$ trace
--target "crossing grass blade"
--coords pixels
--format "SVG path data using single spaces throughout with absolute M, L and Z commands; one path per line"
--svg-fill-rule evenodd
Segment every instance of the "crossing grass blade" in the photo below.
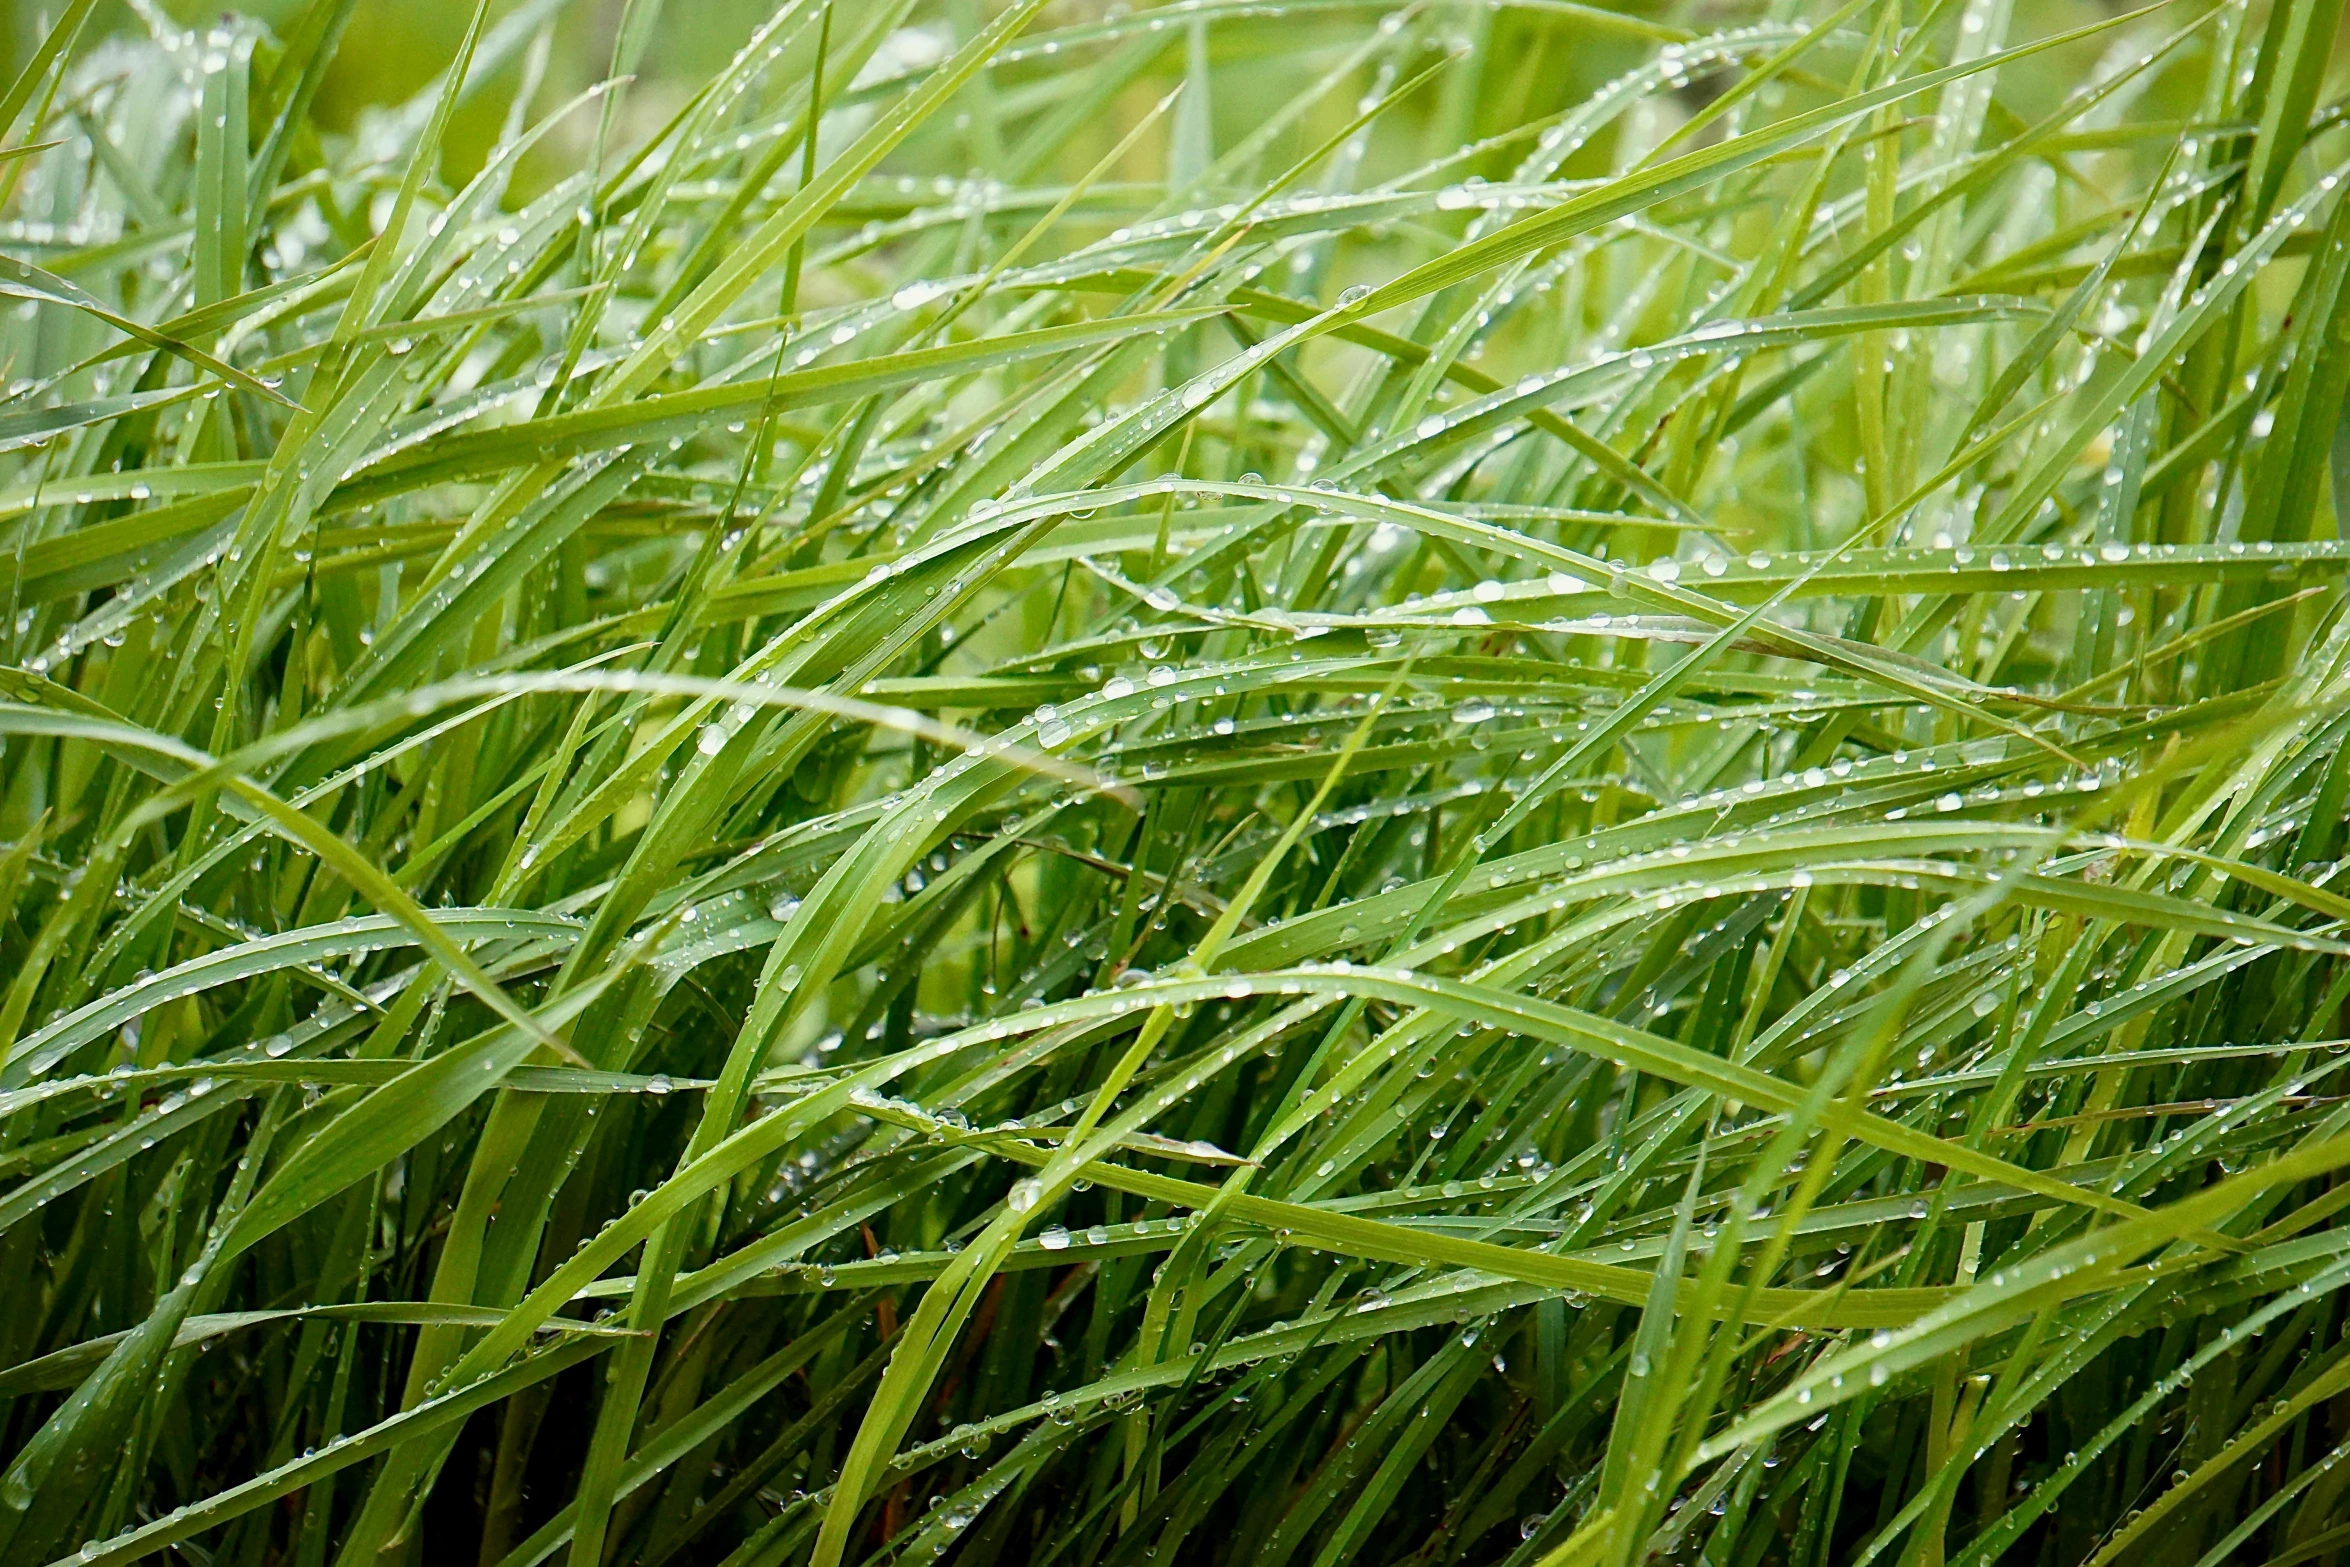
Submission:
M 444 6 L 453 52 L 405 102 L 353 108 L 351 0 L 199 25 L 74 0 L 0 93 L 0 587 L 0 1557 L 32 1564 L 1157 1567 L 1535 1567 L 2305 1563 L 2350 1550 L 2343 1169 L 2350 1164 L 2350 541 L 2350 117 L 2338 6 L 1923 0 L 1688 6 L 898 0 L 879 6 Z M 680 30 L 724 27 L 731 58 L 684 77 Z

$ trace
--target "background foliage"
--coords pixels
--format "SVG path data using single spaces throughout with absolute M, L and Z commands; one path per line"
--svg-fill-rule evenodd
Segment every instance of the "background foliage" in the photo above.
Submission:
M 0 690 L 0 1560 L 29 1563 L 1069 1563 L 2303 1563 L 2350 1550 L 2344 840 L 2350 231 L 2340 5 L 1899 0 L 1649 7 L 1273 0 L 409 6 L 302 0 L 251 18 L 74 0 L 26 23 L 0 119 L 0 505 L 9 651 Z

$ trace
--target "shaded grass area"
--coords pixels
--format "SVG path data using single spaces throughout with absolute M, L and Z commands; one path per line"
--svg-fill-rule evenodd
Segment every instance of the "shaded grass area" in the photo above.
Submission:
M 2345 897 L 2350 211 L 2338 3 L 2043 7 L 2004 0 L 1673 6 L 787 2 L 673 105 L 637 73 L 693 6 L 628 0 L 597 90 L 562 98 L 564 6 L 484 7 L 414 100 L 321 119 L 351 0 L 117 34 L 72 0 L 0 103 L 0 501 L 10 645 L 0 690 L 0 1558 L 10 1562 L 776 1564 L 2058 1564 L 2333 1561 L 2350 1538 Z M 489 125 L 489 156 L 443 159 L 456 127 Z

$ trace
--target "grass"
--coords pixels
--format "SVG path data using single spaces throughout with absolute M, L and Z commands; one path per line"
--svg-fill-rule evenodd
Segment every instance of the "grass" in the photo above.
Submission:
M 481 12 L 423 95 L 334 129 L 319 106 L 351 0 L 198 30 L 71 0 L 0 103 L 0 505 L 10 649 L 0 690 L 0 1561 L 316 1567 L 899 1563 L 1881 1567 L 2337 1562 L 2350 1550 L 2350 1056 L 2343 499 L 2350 491 L 2350 133 L 2332 0 L 2115 7 L 1971 0 L 1671 5 L 788 1 L 709 82 L 636 79 L 640 56 L 695 7 L 627 0 L 604 88 L 566 104 L 544 89 L 559 2 Z M 477 160 L 451 127 L 503 127 Z

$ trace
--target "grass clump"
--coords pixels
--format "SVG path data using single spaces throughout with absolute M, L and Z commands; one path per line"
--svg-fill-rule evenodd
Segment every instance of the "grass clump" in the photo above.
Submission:
M 694 7 L 629 0 L 605 85 L 570 103 L 543 89 L 560 5 L 482 11 L 422 95 L 337 128 L 317 112 L 347 0 L 194 30 L 73 0 L 4 98 L 7 667 L 0 670 L 1 1559 L 11 1562 L 758 1564 L 2062 1564 L 2328 1561 L 2350 1544 L 2345 897 L 2350 216 L 2335 2 L 2105 8 L 1963 0 L 1704 6 L 786 2 L 715 76 L 664 103 L 639 56 Z

